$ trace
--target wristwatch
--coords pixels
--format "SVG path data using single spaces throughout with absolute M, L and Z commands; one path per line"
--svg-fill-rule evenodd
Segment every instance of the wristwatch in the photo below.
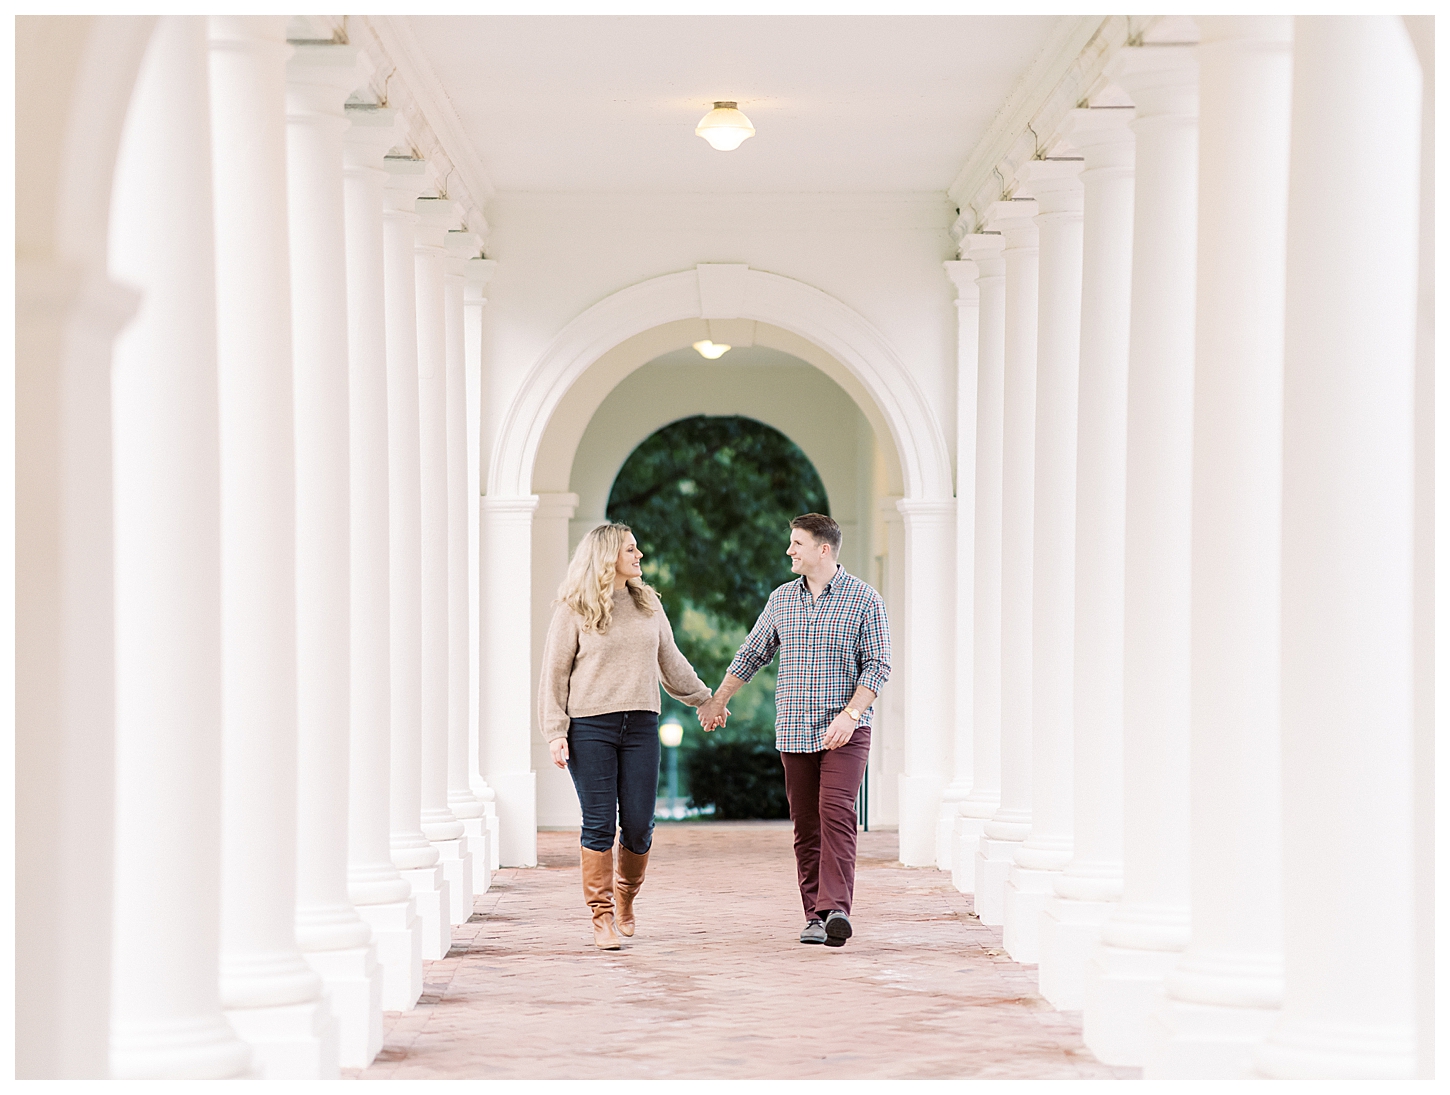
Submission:
M 851 706 L 847 706 L 843 711 L 850 716 L 855 722 L 859 723 L 862 717 L 862 712 Z

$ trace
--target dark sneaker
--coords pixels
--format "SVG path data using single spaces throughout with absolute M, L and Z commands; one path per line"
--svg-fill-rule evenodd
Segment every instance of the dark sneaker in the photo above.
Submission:
M 827 930 L 822 920 L 813 917 L 807 923 L 799 937 L 799 941 L 803 944 L 823 944 L 828 942 Z
M 826 937 L 824 941 L 826 946 L 835 947 L 842 947 L 852 934 L 852 928 L 848 917 L 841 911 L 832 911 L 825 921 L 824 930 Z

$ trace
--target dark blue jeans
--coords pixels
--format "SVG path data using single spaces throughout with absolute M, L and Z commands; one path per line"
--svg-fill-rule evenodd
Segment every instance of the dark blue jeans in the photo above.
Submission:
M 617 814 L 621 846 L 640 856 L 650 851 L 660 764 L 660 743 L 658 733 L 658 713 L 648 711 L 624 711 L 570 720 L 568 769 L 575 784 L 582 811 L 581 845 L 597 852 L 613 848 Z

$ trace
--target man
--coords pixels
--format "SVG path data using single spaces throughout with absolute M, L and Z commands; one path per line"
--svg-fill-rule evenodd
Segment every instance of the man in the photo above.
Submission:
M 728 700 L 780 651 L 776 691 L 776 746 L 781 752 L 794 835 L 799 885 L 807 923 L 799 942 L 841 947 L 852 934 L 850 919 L 856 852 L 856 798 L 866 768 L 870 742 L 871 705 L 890 674 L 890 637 L 884 605 L 877 591 L 846 572 L 837 561 L 842 537 L 839 525 L 828 516 L 811 512 L 792 520 L 788 556 L 799 579 L 776 588 L 715 695 L 697 710 L 702 727 L 709 732 L 726 722 Z

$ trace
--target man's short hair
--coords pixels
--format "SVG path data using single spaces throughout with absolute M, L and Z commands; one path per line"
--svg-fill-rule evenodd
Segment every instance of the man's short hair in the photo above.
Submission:
M 810 533 L 818 543 L 825 543 L 829 545 L 834 555 L 838 555 L 842 541 L 842 532 L 837 522 L 829 516 L 818 513 L 807 513 L 792 520 L 789 526 L 793 529 L 799 529 Z

